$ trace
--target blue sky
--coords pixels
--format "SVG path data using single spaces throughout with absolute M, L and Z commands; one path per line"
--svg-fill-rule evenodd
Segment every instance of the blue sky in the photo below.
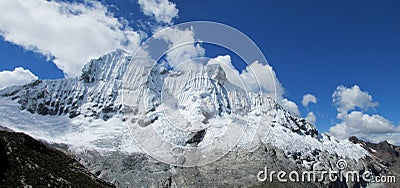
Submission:
M 396 1 L 321 1 L 255 1 L 251 2 L 222 0 L 216 1 L 194 0 L 196 1 L 172 0 L 179 12 L 177 17 L 173 19 L 174 23 L 179 23 L 198 20 L 213 21 L 223 23 L 238 29 L 250 37 L 263 52 L 286 91 L 284 96 L 298 105 L 301 114 L 305 117 L 309 111 L 313 111 L 317 118 L 316 126 L 323 132 L 329 131 L 330 127 L 345 120 L 336 118 L 338 105 L 333 103 L 332 94 L 340 84 L 349 89 L 356 85 L 360 87 L 362 93 L 369 93 L 373 101 L 377 101 L 380 105 L 361 109 L 363 105 L 355 105 L 354 110 L 359 110 L 366 114 L 378 114 L 396 126 L 400 124 L 398 92 L 400 93 L 400 78 L 398 73 L 400 69 L 400 4 Z M 63 78 L 65 74 L 48 57 L 31 51 L 14 43 L 6 42 L 3 35 L 0 45 L 0 71 L 11 70 L 17 67 L 22 67 L 29 70 L 40 79 L 50 79 Z M 147 26 L 158 21 L 155 18 L 144 14 L 136 0 L 124 1 L 105 0 L 102 4 L 117 17 L 122 17 L 129 22 L 128 26 L 135 30 L 140 29 L 148 32 Z M 310 104 L 307 108 L 301 105 L 302 96 L 308 93 L 313 94 L 319 101 L 315 104 Z M 211 56 L 222 55 L 218 51 L 210 49 L 205 54 Z M 238 60 L 233 58 L 231 63 L 235 64 Z
M 202 1 L 196 1 L 189 3 L 182 1 L 176 1 L 180 12 L 178 21 L 203 20 L 210 20 L 228 24 L 242 31 L 252 38 L 263 51 L 270 64 L 275 70 L 278 78 L 286 89 L 286 96 L 299 104 L 303 95 L 307 93 L 312 93 L 319 99 L 317 104 L 309 107 L 317 110 L 318 126 L 326 131 L 326 125 L 332 125 L 331 121 L 336 121 L 336 110 L 332 105 L 332 94 L 336 87 L 341 84 L 349 87 L 358 84 L 363 89 L 369 92 L 380 105 L 376 110 L 398 125 L 400 118 L 397 108 L 400 104 L 398 97 L 400 90 L 400 77 L 398 73 L 400 69 L 400 14 L 398 10 L 400 4 L 391 2 L 381 3 L 361 1 L 357 2 L 341 1 L 330 2 L 322 1 L 277 1 L 273 2 L 263 1 L 256 3 L 221 1 L 216 1 L 211 5 Z

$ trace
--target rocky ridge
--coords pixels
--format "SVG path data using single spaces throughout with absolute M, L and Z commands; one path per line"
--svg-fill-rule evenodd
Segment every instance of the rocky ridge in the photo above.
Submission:
M 346 159 L 349 168 L 362 172 L 369 168 L 362 160 L 368 153 L 365 149 L 348 141 L 339 141 L 328 135 L 320 134 L 315 126 L 300 117 L 292 115 L 271 97 L 260 93 L 250 93 L 230 83 L 219 65 L 202 65 L 190 70 L 170 70 L 145 58 L 134 58 L 122 50 L 116 50 L 88 63 L 83 69 L 82 74 L 79 78 L 37 81 L 27 85 L 8 88 L 0 91 L 2 98 L 0 108 L 3 114 L 15 113 L 15 106 L 19 106 L 21 110 L 30 112 L 29 117 L 39 124 L 44 118 L 58 122 L 60 118 L 64 124 L 61 130 L 53 128 L 51 124 L 40 125 L 36 129 L 19 119 L 3 116 L 0 123 L 5 123 L 11 128 L 24 131 L 36 137 L 54 142 L 59 141 L 72 147 L 68 151 L 72 154 L 93 173 L 99 177 L 121 187 L 130 186 L 227 186 L 247 186 L 263 184 L 257 181 L 256 174 L 266 166 L 274 170 L 299 171 L 318 169 L 322 170 L 335 169 L 338 159 Z M 210 146 L 218 148 L 233 141 L 221 142 L 224 135 L 234 134 L 236 129 L 226 134 L 230 127 L 237 127 L 244 130 L 241 135 L 223 157 L 211 163 L 191 168 L 179 167 L 189 163 L 193 159 L 187 158 L 178 165 L 159 162 L 135 145 L 126 130 L 126 122 L 134 133 L 147 133 L 155 128 L 157 134 L 179 147 L 189 146 L 206 150 Z M 85 136 L 79 136 L 87 131 L 94 141 L 82 147 Z M 164 145 L 153 144 L 154 150 L 164 150 L 169 155 Z M 325 180 L 314 184 L 318 186 L 333 184 Z M 68 137 L 72 135 L 83 141 L 79 143 Z M 48 129 L 56 130 L 50 134 L 42 134 Z M 181 122 L 178 129 L 171 121 Z M 333 182 L 352 186 L 356 184 L 342 182 Z M 93 145 L 100 146 L 102 150 L 93 149 Z M 178 111 L 182 116 L 174 116 Z M 137 149 L 126 149 L 131 146 Z
M 2 187 L 20 187 L 24 186 L 43 187 L 66 187 L 70 186 L 105 187 L 114 187 L 113 185 L 106 182 L 89 173 L 88 170 L 72 157 L 60 151 L 46 145 L 25 134 L 12 132 L 2 129 L 0 132 L 0 183 Z

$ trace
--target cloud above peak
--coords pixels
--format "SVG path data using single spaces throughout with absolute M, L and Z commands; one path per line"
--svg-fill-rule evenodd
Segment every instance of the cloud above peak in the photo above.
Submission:
M 306 117 L 305 119 L 309 122 L 313 124 L 315 124 L 317 119 L 317 118 L 313 112 L 309 112 Z
M 138 32 L 133 31 L 124 21 L 113 16 L 104 5 L 96 1 L 87 1 L 84 3 L 76 3 L 56 1 L 11 0 L 13 1 L 0 1 L 0 35 L 7 41 L 17 45 L 21 46 L 27 50 L 36 52 L 45 55 L 48 59 L 53 61 L 67 76 L 75 76 L 79 75 L 84 64 L 90 60 L 115 49 L 120 48 L 128 51 L 132 51 L 140 45 L 141 38 Z
M 276 76 L 275 72 L 272 67 L 268 64 L 263 64 L 257 61 L 250 63 L 241 73 L 233 66 L 230 55 L 225 55 L 223 56 L 218 56 L 208 61 L 208 64 L 220 64 L 226 74 L 227 80 L 231 83 L 247 91 L 257 93 L 262 92 L 276 98 L 277 102 L 290 112 L 297 116 L 301 116 L 300 112 L 296 103 L 288 99 L 283 96 L 284 92 L 284 88 L 279 81 Z

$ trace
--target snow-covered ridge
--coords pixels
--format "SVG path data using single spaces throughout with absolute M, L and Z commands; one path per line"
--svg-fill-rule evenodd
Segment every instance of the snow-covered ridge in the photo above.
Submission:
M 0 91 L 0 95 L 8 97 L 22 105 L 21 109 L 34 113 L 45 115 L 63 115 L 68 114 L 71 119 L 81 114 L 87 116 L 106 119 L 110 118 L 110 113 L 115 113 L 120 107 L 120 103 L 118 100 L 118 92 L 121 86 L 121 80 L 125 69 L 130 60 L 130 56 L 125 52 L 121 50 L 117 50 L 91 61 L 85 65 L 79 78 L 73 78 L 54 80 L 39 80 L 27 85 L 8 88 Z
M 79 78 L 36 81 L 28 85 L 8 88 L 0 91 L 1 96 L 0 107 L 1 114 L 10 114 L 13 107 L 19 106 L 22 110 L 31 112 L 30 117 L 36 121 L 35 126 L 46 119 L 61 119 L 66 126 L 71 126 L 68 130 L 64 130 L 57 135 L 57 131 L 43 135 L 46 129 L 53 130 L 44 126 L 33 128 L 25 121 L 18 122 L 18 118 L 2 116 L 0 122 L 13 128 L 29 133 L 33 136 L 52 141 L 61 142 L 79 147 L 83 145 L 96 149 L 129 151 L 138 151 L 136 145 L 133 150 L 128 144 L 134 145 L 129 140 L 121 141 L 121 137 L 126 137 L 127 132 L 123 122 L 130 122 L 134 125 L 147 126 L 151 124 L 159 128 L 159 134 L 169 138 L 171 142 L 183 145 L 192 142 L 194 137 L 203 129 L 202 138 L 195 140 L 200 145 L 216 141 L 215 136 L 224 133 L 220 127 L 209 126 L 228 119 L 235 124 L 248 126 L 242 140 L 239 145 L 244 147 L 255 141 L 253 135 L 258 135 L 261 142 L 269 143 L 290 153 L 300 152 L 304 154 L 312 152 L 316 149 L 345 157 L 356 159 L 366 155 L 366 151 L 358 146 L 347 142 L 340 142 L 319 134 L 315 126 L 311 124 L 304 119 L 291 114 L 269 96 L 257 93 L 248 93 L 228 82 L 222 68 L 218 65 L 208 65 L 189 70 L 168 70 L 149 59 L 134 59 L 128 54 L 121 50 L 116 50 L 90 62 L 85 65 Z M 167 121 L 187 121 L 189 126 L 198 126 L 187 132 L 166 125 L 167 119 L 162 115 L 179 113 L 188 118 L 184 120 L 177 118 Z M 79 143 L 65 136 L 82 139 Z M 112 145 L 105 140 L 113 140 Z M 88 139 L 87 135 L 93 136 Z M 14 108 L 12 113 L 16 112 Z

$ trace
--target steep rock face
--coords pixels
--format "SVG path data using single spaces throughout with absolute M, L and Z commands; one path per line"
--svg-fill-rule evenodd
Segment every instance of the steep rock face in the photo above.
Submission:
M 48 139 L 55 142 L 60 141 L 74 148 L 84 148 L 77 150 L 71 150 L 91 171 L 100 177 L 121 186 L 146 186 L 175 185 L 179 187 L 196 185 L 213 186 L 246 186 L 259 184 L 254 176 L 266 166 L 287 170 L 325 169 L 334 169 L 336 161 L 343 158 L 353 168 L 362 171 L 367 168 L 358 160 L 368 153 L 359 146 L 345 141 L 340 142 L 330 136 L 319 134 L 315 126 L 303 119 L 292 115 L 267 94 L 246 92 L 228 81 L 222 68 L 218 65 L 198 65 L 194 67 L 180 70 L 169 70 L 147 58 L 133 58 L 122 50 L 117 50 L 90 62 L 83 68 L 82 75 L 78 78 L 38 81 L 24 86 L 8 88 L 1 91 L 0 110 L 0 124 L 4 121 L 39 138 Z M 176 166 L 187 165 L 197 161 L 188 155 L 177 158 L 179 164 L 168 165 L 154 160 L 147 149 L 171 156 L 185 147 L 197 148 L 205 157 L 212 148 L 225 155 L 212 163 L 197 167 L 183 168 Z M 15 114 L 13 101 L 18 103 L 21 109 L 31 112 L 29 116 L 37 127 L 32 128 L 25 118 L 16 119 L 2 114 Z M 62 126 L 46 123 L 52 119 Z M 170 148 L 164 143 L 157 141 L 165 141 L 177 148 Z M 51 115 L 44 120 L 42 115 Z M 134 135 L 136 140 L 131 140 L 130 135 Z M 148 139 L 152 142 L 139 143 Z M 144 144 L 150 147 L 143 149 Z M 80 143 L 90 143 L 85 146 Z M 70 117 L 65 120 L 64 115 Z M 96 151 L 99 147 L 103 151 Z
M 70 79 L 51 81 L 36 81 L 28 85 L 17 88 L 17 94 L 11 98 L 21 104 L 21 109 L 26 110 L 32 113 L 37 113 L 43 115 L 60 115 L 69 114 L 71 118 L 79 114 L 78 108 L 82 104 L 84 97 L 83 91 L 79 89 L 78 85 L 78 81 L 75 77 Z M 4 96 L 8 96 L 8 93 L 5 93 Z
M 291 114 L 273 99 L 270 97 L 261 96 L 257 95 L 258 96 L 253 96 L 253 100 L 255 104 L 254 104 L 256 108 L 259 108 L 263 115 L 267 116 L 271 120 L 273 124 L 283 126 L 299 134 L 309 135 L 315 138 L 318 138 L 318 131 L 316 127 L 307 121 L 303 118 L 298 117 Z
M 398 184 L 391 184 L 388 186 L 400 186 L 400 182 L 399 182 L 398 178 L 400 178 L 400 146 L 396 146 L 389 143 L 385 141 L 378 143 L 372 143 L 360 140 L 357 137 L 353 136 L 348 139 L 353 143 L 358 144 L 369 152 L 369 156 L 364 159 L 368 167 L 374 175 L 379 176 L 395 176 Z
M 71 119 L 81 114 L 91 117 L 107 119 L 113 115 L 121 107 L 118 96 L 118 92 L 121 87 L 121 80 L 123 72 L 130 60 L 130 56 L 125 52 L 121 50 L 117 50 L 103 56 L 98 59 L 90 61 L 83 69 L 82 74 L 79 78 L 68 78 L 68 79 L 36 81 L 28 85 L 9 88 L 1 91 L 0 95 L 9 97 L 20 104 L 22 110 L 26 110 L 32 113 L 37 113 L 41 115 L 61 115 L 68 114 Z

